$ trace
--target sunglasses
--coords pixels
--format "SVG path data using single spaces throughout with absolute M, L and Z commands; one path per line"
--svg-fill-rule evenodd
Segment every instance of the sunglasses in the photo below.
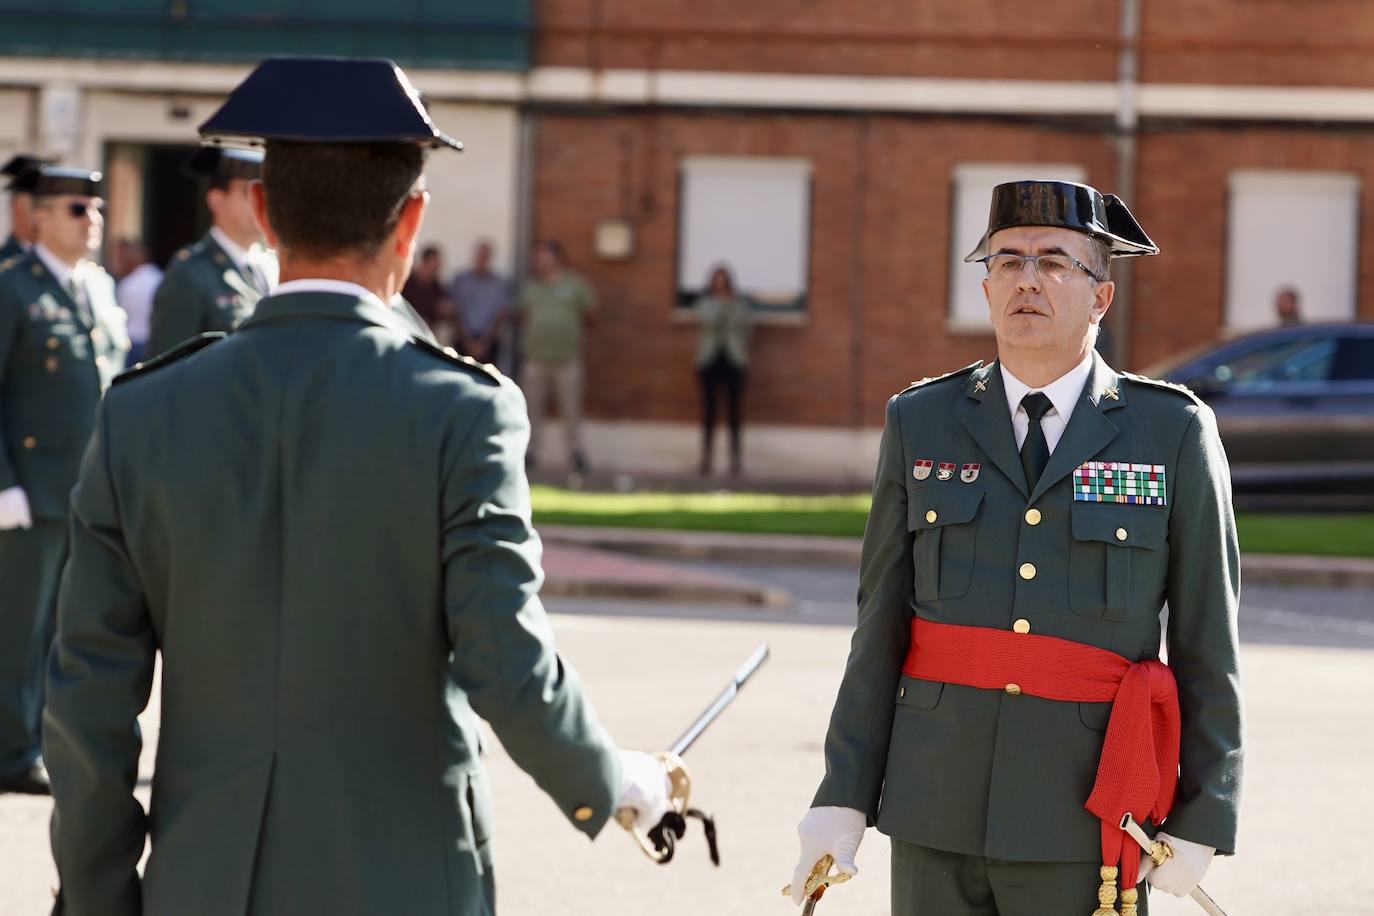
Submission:
M 89 214 L 103 214 L 104 207 L 102 203 L 93 202 L 78 202 L 74 201 L 67 204 L 66 209 L 70 216 L 77 219 L 83 218 Z

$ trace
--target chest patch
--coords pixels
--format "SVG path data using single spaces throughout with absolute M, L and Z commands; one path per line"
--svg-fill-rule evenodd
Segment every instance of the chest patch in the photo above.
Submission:
M 1166 473 L 1164 465 L 1108 461 L 1089 461 L 1082 464 L 1073 473 L 1073 501 L 1150 505 L 1166 505 Z

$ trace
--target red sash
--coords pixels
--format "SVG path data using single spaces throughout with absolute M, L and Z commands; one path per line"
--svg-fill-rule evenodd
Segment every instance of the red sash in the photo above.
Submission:
M 913 619 L 911 645 L 902 671 L 916 678 L 1072 702 L 1113 702 L 1093 790 L 1084 807 L 1101 819 L 1103 865 L 1119 865 L 1122 889 L 1137 884 L 1140 853 L 1133 842 L 1124 846 L 1121 823 L 1127 812 L 1142 823 L 1147 816 L 1158 825 L 1168 813 L 1174 800 L 1178 774 L 1181 719 L 1175 679 L 1168 666 L 1152 658 L 1133 663 L 1109 651 L 1059 638 Z

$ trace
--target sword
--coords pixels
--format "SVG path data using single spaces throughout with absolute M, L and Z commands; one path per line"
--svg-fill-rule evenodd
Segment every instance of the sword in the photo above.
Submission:
M 635 827 L 635 811 L 628 808 L 618 809 L 614 815 L 617 822 L 631 834 L 649 858 L 659 864 L 665 864 L 672 859 L 676 841 L 685 834 L 687 816 L 702 820 L 712 862 L 718 866 L 719 860 L 714 819 L 699 810 L 689 807 L 691 777 L 681 757 L 733 701 L 742 687 L 757 671 L 770 654 L 769 646 L 765 643 L 760 645 L 736 672 L 727 686 L 672 745 L 669 750 L 655 755 L 664 765 L 670 781 L 669 810 L 647 836 Z
M 1151 839 L 1128 812 L 1123 818 L 1120 827 L 1147 853 L 1157 868 L 1174 854 L 1167 842 Z M 1199 884 L 1192 890 L 1189 896 L 1210 916 L 1227 916 Z

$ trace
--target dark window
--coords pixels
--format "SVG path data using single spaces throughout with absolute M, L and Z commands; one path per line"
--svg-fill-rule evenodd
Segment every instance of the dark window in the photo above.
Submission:
M 1374 335 L 1345 337 L 1341 339 L 1332 373 L 1332 379 L 1340 381 L 1374 381 Z
M 1199 387 L 1205 389 L 1228 388 L 1237 392 L 1255 393 L 1288 383 L 1307 383 L 1324 381 L 1330 379 L 1338 342 L 1337 338 L 1303 338 L 1260 346 L 1236 355 L 1218 364 L 1196 381 Z

